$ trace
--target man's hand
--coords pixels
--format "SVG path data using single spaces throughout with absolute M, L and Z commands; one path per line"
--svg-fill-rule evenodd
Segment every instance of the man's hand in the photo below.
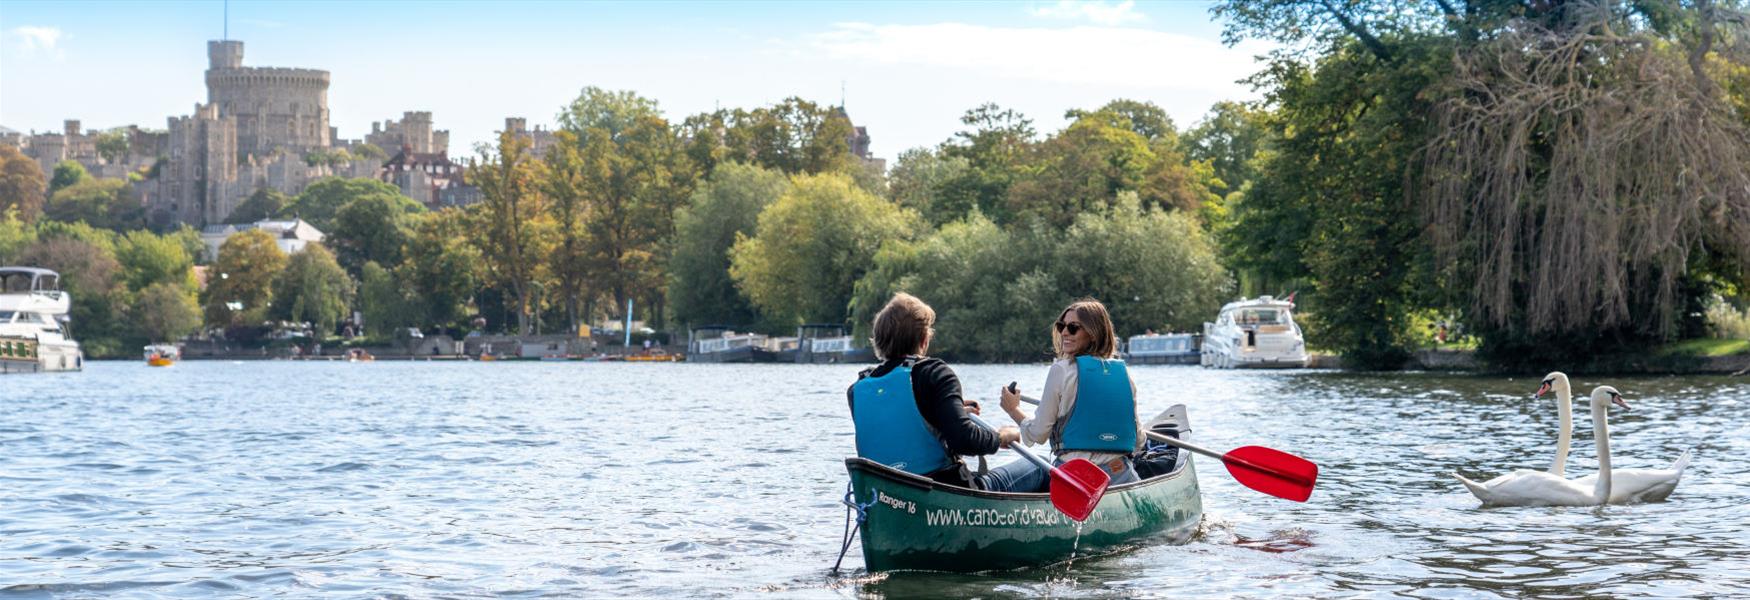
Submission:
M 979 402 L 975 400 L 963 400 L 963 406 L 967 412 L 973 415 L 981 415 L 981 408 Z
M 999 447 L 1005 449 L 1009 448 L 1011 445 L 1020 441 L 1020 434 L 1018 428 L 1013 426 L 1006 426 L 999 429 L 997 433 L 999 438 Z

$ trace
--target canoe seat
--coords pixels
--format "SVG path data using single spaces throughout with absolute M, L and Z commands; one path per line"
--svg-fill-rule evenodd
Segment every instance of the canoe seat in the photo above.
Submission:
M 1133 463 L 1140 479 L 1147 479 L 1171 473 L 1179 467 L 1179 460 L 1183 453 L 1177 448 L 1168 444 L 1151 440 L 1145 440 L 1143 449 L 1133 456 Z M 1176 439 L 1189 433 L 1188 420 L 1184 404 L 1172 406 L 1158 415 L 1148 423 L 1149 431 L 1162 434 Z

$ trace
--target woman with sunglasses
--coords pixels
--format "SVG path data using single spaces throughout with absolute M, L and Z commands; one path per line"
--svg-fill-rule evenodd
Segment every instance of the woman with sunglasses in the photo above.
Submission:
M 1051 365 L 1039 406 L 1030 418 L 1019 410 L 1020 394 L 1006 387 L 1001 390 L 1001 406 L 1019 425 L 1021 440 L 1030 445 L 1049 441 L 1059 463 L 1083 457 L 1106 470 L 1113 485 L 1139 480 L 1130 458 L 1145 439 L 1136 416 L 1135 387 L 1122 360 L 1116 358 L 1116 337 L 1107 309 L 1099 302 L 1088 298 L 1068 305 L 1053 325 L 1052 334 L 1057 360 Z M 1038 478 L 1042 488 L 1046 479 Z

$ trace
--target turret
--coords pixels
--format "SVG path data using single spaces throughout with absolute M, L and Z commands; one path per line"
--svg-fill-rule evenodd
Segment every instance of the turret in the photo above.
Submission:
M 221 41 L 208 41 L 209 68 L 215 70 L 241 68 L 243 58 L 243 42 L 234 40 L 225 40 Z

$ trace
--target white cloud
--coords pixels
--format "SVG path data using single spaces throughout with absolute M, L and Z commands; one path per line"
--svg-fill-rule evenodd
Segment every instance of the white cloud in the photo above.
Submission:
M 1110 5 L 1104 0 L 1079 1 L 1075 0 L 1060 0 L 1054 4 L 1033 7 L 1030 12 L 1035 16 L 1058 19 L 1086 19 L 1098 25 L 1114 26 L 1132 22 L 1144 22 L 1148 20 L 1147 16 L 1135 10 L 1135 0 L 1128 0 Z
M 39 50 L 54 51 L 64 34 L 59 28 L 39 26 L 20 26 L 7 31 L 8 36 L 16 40 L 21 50 L 27 53 L 33 53 Z
M 952 23 L 921 25 L 878 25 L 862 23 L 840 23 L 828 32 L 808 36 L 803 43 L 811 52 L 832 58 L 891 65 L 908 65 L 967 70 L 983 75 L 1057 83 L 1207 92 L 1233 97 L 1247 95 L 1247 89 L 1236 81 L 1257 71 L 1253 56 L 1265 53 L 1264 47 L 1250 43 L 1231 48 L 1212 40 L 1144 29 L 1082 26 L 1066 28 L 1008 28 Z

